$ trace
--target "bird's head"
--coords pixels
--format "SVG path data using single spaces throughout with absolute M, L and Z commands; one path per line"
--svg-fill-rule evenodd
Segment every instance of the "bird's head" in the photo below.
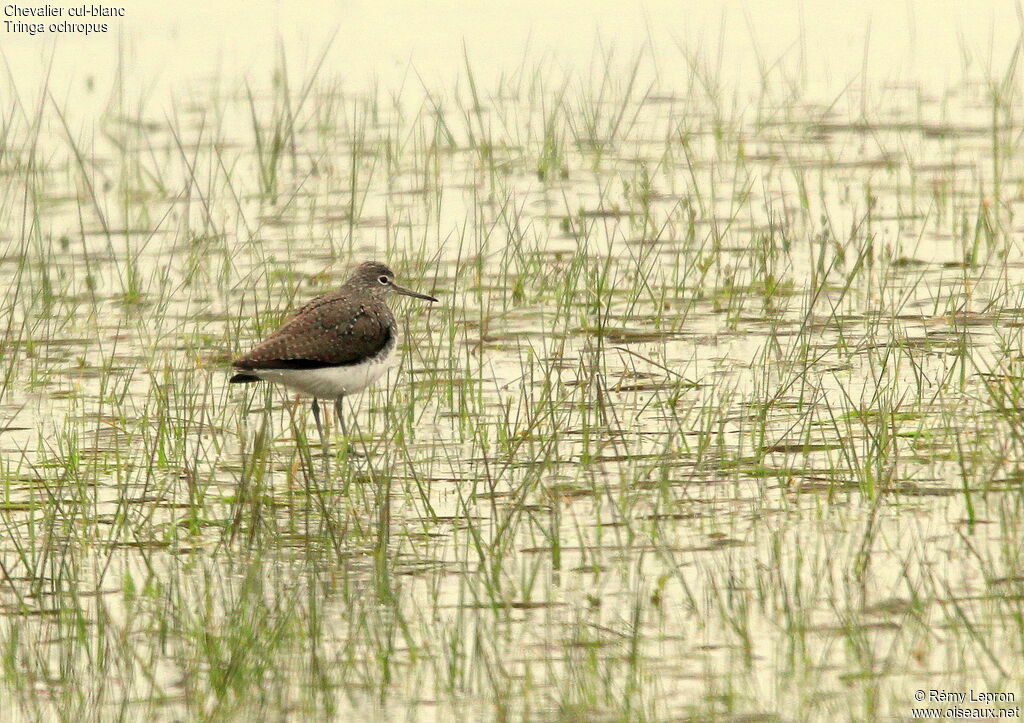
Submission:
M 434 302 L 438 302 L 436 298 L 410 290 L 396 284 L 394 271 L 382 263 L 374 261 L 367 261 L 358 265 L 349 279 L 346 285 L 360 288 L 376 296 L 385 297 L 391 294 L 398 294 Z

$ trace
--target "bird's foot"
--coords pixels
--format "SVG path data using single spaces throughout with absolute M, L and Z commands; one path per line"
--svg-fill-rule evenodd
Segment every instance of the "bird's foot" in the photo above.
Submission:
M 355 458 L 364 458 L 368 456 L 367 454 L 359 449 L 353 444 L 346 441 L 340 446 L 345 456 Z

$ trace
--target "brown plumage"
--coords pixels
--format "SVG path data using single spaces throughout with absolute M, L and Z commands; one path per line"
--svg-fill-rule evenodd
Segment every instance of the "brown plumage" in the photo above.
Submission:
M 308 302 L 290 316 L 283 326 L 245 355 L 233 361 L 232 366 L 245 371 L 265 369 L 313 369 L 361 364 L 391 351 L 396 337 L 395 318 L 385 301 L 389 293 L 398 293 L 434 301 L 433 297 L 415 293 L 393 284 L 394 273 L 386 266 L 378 262 L 365 262 L 356 268 L 355 272 L 338 290 L 319 296 Z M 231 383 L 257 381 L 258 377 L 243 372 L 231 377 Z
M 324 453 L 324 467 L 327 474 L 329 449 L 321 420 L 318 398 L 333 399 L 343 432 L 342 398 L 361 391 L 385 373 L 390 355 L 396 346 L 397 324 L 385 300 L 389 294 L 396 293 L 435 302 L 435 298 L 408 290 L 394 284 L 394 273 L 380 262 L 365 262 L 356 267 L 351 277 L 336 291 L 314 298 L 292 314 L 280 328 L 251 351 L 231 363 L 239 371 L 230 378 L 230 383 L 248 383 L 262 380 L 279 383 L 313 397 L 312 408 Z
M 296 369 L 308 369 L 356 364 L 374 357 L 387 348 L 393 340 L 394 316 L 383 300 L 353 296 L 343 287 L 339 290 L 321 296 L 308 303 L 288 319 L 283 326 L 248 353 L 232 362 L 234 367 L 245 370 L 281 368 Z

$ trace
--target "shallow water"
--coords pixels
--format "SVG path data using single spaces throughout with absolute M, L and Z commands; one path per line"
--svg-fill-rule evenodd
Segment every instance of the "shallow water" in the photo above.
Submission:
M 11 114 L 0 158 L 2 389 L 0 652 L 5 705 L 12 717 L 280 718 L 339 717 L 606 719 L 866 719 L 909 716 L 916 689 L 1019 692 L 1021 677 L 1021 396 L 1020 99 L 1014 88 L 963 82 L 936 96 L 913 84 L 852 90 L 821 102 L 773 79 L 754 95 L 711 93 L 696 79 L 636 83 L 629 64 L 610 64 L 605 84 L 565 84 L 542 68 L 472 92 L 468 77 L 428 93 L 350 92 L 327 77 L 233 89 L 198 83 L 173 118 L 115 98 L 100 112 L 49 105 L 34 116 Z M 401 366 L 374 390 L 351 402 L 354 436 L 323 478 L 308 406 L 276 390 L 227 385 L 227 361 L 275 327 L 286 310 L 340 283 L 351 260 L 387 259 L 405 285 L 440 297 L 440 305 L 397 304 L 405 331 Z

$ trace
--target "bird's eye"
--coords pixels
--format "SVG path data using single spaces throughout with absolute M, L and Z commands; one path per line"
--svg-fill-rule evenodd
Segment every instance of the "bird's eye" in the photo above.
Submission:
M 383 285 L 387 285 L 389 282 L 389 278 L 385 275 L 381 275 L 378 279 L 379 283 Z

